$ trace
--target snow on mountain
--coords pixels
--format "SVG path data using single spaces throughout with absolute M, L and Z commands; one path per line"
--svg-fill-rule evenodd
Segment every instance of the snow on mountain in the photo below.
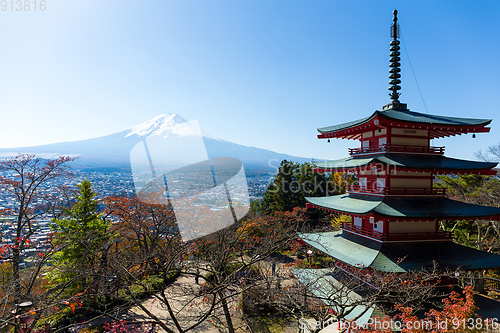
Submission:
M 145 137 L 153 135 L 163 136 L 167 136 L 170 134 L 174 134 L 181 137 L 184 136 L 199 135 L 200 131 L 192 121 L 187 121 L 179 115 L 167 113 L 169 114 L 162 114 L 143 123 L 136 126 L 132 127 L 125 137 L 133 136 L 134 134 L 140 137 Z M 201 135 L 204 137 L 221 140 L 205 132 L 201 131 Z
M 124 137 L 127 137 L 135 134 L 141 137 L 152 135 L 157 135 L 168 132 L 173 128 L 178 127 L 177 125 L 182 124 L 188 122 L 183 118 L 176 114 L 162 114 L 158 116 L 138 125 L 131 128 L 129 133 Z

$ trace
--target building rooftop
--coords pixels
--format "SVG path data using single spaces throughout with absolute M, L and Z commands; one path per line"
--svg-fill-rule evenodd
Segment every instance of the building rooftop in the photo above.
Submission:
M 330 133 L 356 127 L 369 122 L 377 117 L 385 118 L 385 119 L 404 122 L 429 125 L 461 127 L 466 126 L 466 127 L 475 126 L 486 126 L 493 120 L 489 119 L 461 118 L 426 114 L 407 110 L 397 110 L 389 109 L 391 110 L 379 111 L 375 111 L 372 115 L 358 120 L 336 125 L 320 128 L 317 130 L 322 134 Z
M 444 242 L 404 243 L 381 243 L 341 231 L 331 232 L 302 234 L 298 236 L 306 243 L 324 253 L 352 266 L 361 267 L 371 267 L 380 271 L 395 272 L 417 271 L 423 269 L 432 269 L 435 261 L 439 268 L 454 270 L 459 268 L 465 270 L 480 270 L 496 268 L 500 267 L 500 255 L 494 254 L 460 245 L 450 241 Z
M 392 220 L 417 219 L 427 220 L 442 219 L 461 219 L 486 218 L 500 220 L 500 208 L 465 203 L 453 200 L 443 197 L 380 197 L 349 194 L 338 195 L 325 197 L 307 197 L 306 200 L 315 207 L 322 209 L 349 214 L 358 215 L 368 215 L 372 214 L 389 218 Z
M 376 155 L 352 157 L 336 160 L 317 162 L 313 163 L 316 168 L 325 171 L 343 171 L 351 169 L 356 169 L 363 168 L 375 163 L 380 163 L 398 168 L 407 169 L 411 169 L 417 171 L 438 171 L 438 173 L 444 173 L 439 171 L 459 172 L 462 173 L 483 171 L 488 172 L 498 164 L 494 162 L 482 162 L 465 160 L 452 158 L 436 155 L 418 155 L 385 153 Z

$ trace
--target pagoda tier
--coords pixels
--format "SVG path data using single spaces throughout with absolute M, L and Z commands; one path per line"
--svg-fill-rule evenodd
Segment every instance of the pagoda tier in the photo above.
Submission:
M 435 261 L 441 270 L 454 270 L 458 269 L 467 270 L 482 270 L 496 268 L 500 268 L 500 256 L 498 255 L 474 249 L 451 242 L 399 243 L 381 243 L 350 234 L 344 234 L 340 231 L 319 233 L 299 234 L 301 240 L 316 249 L 345 263 L 354 267 L 370 267 L 380 271 L 391 272 L 400 272 L 417 271 L 423 269 L 432 269 Z
M 443 197 L 417 196 L 403 196 L 399 195 L 379 197 L 347 193 L 347 194 L 325 197 L 308 197 L 306 206 L 332 212 L 339 213 L 352 217 L 351 223 L 344 223 L 342 229 L 347 234 L 355 234 L 374 241 L 383 243 L 404 242 L 452 241 L 451 233 L 439 230 L 439 221 L 462 219 L 466 220 L 485 219 L 500 220 L 500 208 L 476 205 L 460 202 Z
M 388 105 L 384 111 L 376 111 L 370 116 L 365 118 L 350 122 L 318 129 L 319 133 L 318 138 L 323 139 L 333 138 L 352 139 L 368 139 L 367 133 L 376 131 L 379 137 L 388 137 L 395 138 L 393 141 L 387 140 L 386 144 L 401 145 L 400 142 L 409 141 L 404 138 L 432 139 L 470 133 L 476 133 L 489 132 L 490 128 L 486 127 L 491 121 L 491 119 L 480 119 L 449 117 L 436 115 L 432 115 L 411 111 L 407 109 L 394 109 L 394 105 Z M 421 143 L 416 146 L 423 146 Z
M 333 161 L 315 162 L 313 171 L 322 173 L 329 172 L 345 172 L 357 174 L 358 184 L 347 186 L 347 192 L 352 193 L 379 196 L 412 196 L 433 195 L 444 196 L 446 193 L 444 188 L 433 188 L 433 179 L 436 174 L 470 174 L 493 175 L 497 172 L 492 169 L 497 163 L 471 161 L 449 158 L 441 156 L 385 153 L 371 156 L 356 156 Z
M 498 163 L 472 161 L 450 158 L 442 156 L 416 155 L 388 153 L 383 154 L 379 153 L 377 155 L 365 156 L 357 156 L 336 160 L 320 162 L 314 162 L 314 172 L 345 172 L 358 173 L 372 170 L 373 166 L 377 167 L 377 176 L 394 176 L 398 174 L 398 171 L 409 171 L 419 173 L 428 173 L 432 175 L 438 174 L 463 173 L 470 173 L 488 175 L 495 175 L 496 171 L 492 170 Z

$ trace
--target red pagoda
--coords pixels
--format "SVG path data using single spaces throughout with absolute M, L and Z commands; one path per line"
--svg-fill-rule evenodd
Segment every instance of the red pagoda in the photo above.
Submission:
M 315 172 L 343 172 L 357 174 L 357 184 L 349 187 L 346 194 L 323 197 L 308 197 L 306 206 L 351 216 L 351 222 L 344 224 L 341 231 L 299 235 L 307 244 L 349 266 L 367 267 L 386 272 L 404 272 L 432 268 L 435 261 L 441 269 L 483 270 L 500 267 L 500 255 L 484 252 L 455 243 L 450 232 L 440 229 L 440 221 L 451 220 L 474 220 L 481 219 L 500 220 L 500 208 L 482 206 L 455 201 L 446 197 L 445 189 L 433 187 L 433 179 L 440 174 L 469 174 L 494 175 L 496 163 L 471 161 L 444 157 L 444 147 L 430 146 L 430 139 L 472 133 L 489 132 L 491 119 L 462 118 L 425 114 L 408 110 L 406 104 L 400 102 L 400 53 L 399 28 L 395 9 L 391 30 L 389 84 L 391 102 L 367 117 L 343 124 L 320 128 L 318 138 L 327 139 L 339 138 L 360 141 L 360 148 L 349 148 L 350 158 L 315 163 Z

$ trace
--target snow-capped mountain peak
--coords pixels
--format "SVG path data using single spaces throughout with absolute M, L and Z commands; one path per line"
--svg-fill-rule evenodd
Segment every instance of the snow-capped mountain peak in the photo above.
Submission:
M 166 114 L 162 114 L 143 123 L 133 127 L 129 130 L 125 137 L 136 135 L 140 137 L 145 137 L 153 135 L 166 136 L 170 134 L 175 134 L 179 136 L 196 135 L 221 141 L 225 141 L 200 130 L 196 122 L 197 121 L 187 121 L 177 114 L 172 114 L 168 113 Z
M 135 134 L 141 137 L 169 132 L 178 125 L 188 122 L 183 118 L 176 114 L 162 114 L 145 122 L 136 126 L 132 127 L 129 132 L 125 137 L 127 137 Z

